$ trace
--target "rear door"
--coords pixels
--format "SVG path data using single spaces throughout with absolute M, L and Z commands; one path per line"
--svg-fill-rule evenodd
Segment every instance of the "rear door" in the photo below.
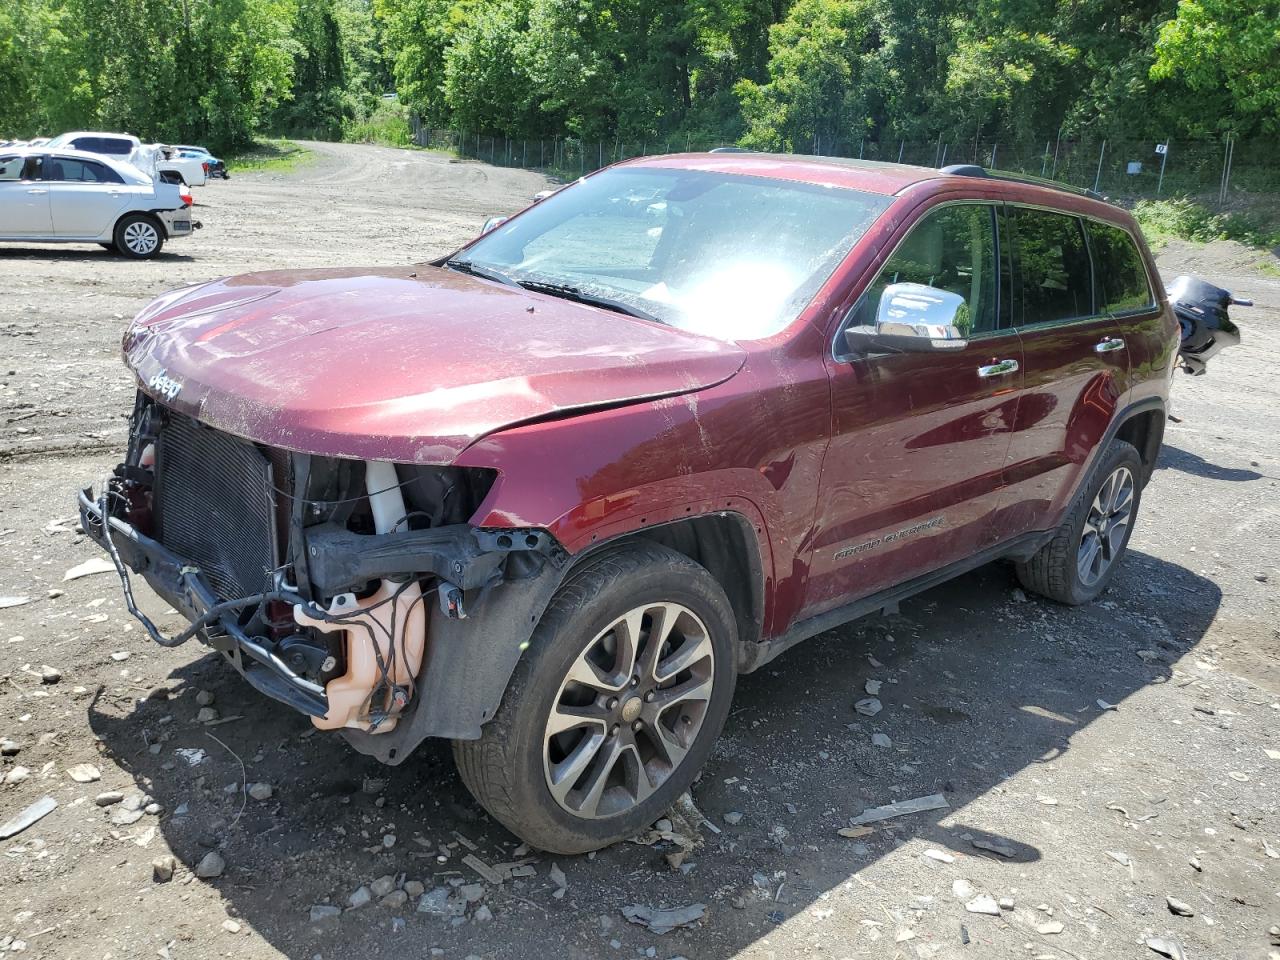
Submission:
M 52 233 L 49 194 L 47 186 L 39 180 L 43 157 L 39 156 L 8 155 L 0 157 L 0 236 L 15 237 L 47 237 Z
M 53 156 L 45 164 L 45 184 L 48 188 L 54 232 L 59 238 L 98 237 L 111 229 L 118 215 L 128 202 L 129 195 L 121 177 L 109 167 L 96 161 Z
M 995 205 L 988 202 L 946 202 L 926 212 L 895 248 L 842 325 L 872 323 L 881 292 L 889 283 L 916 282 L 964 296 L 971 316 L 964 347 L 952 350 L 855 357 L 842 355 L 843 341 L 839 332 L 829 364 L 833 399 L 833 435 L 823 467 L 805 613 L 814 615 L 967 558 L 981 548 L 1000 499 L 1003 468 L 1010 441 L 1022 355 L 1018 334 L 1001 324 L 1004 281 Z
M 1172 361 L 1171 351 L 1176 342 L 1165 322 L 1145 260 L 1133 235 L 1119 226 L 1086 219 L 1085 224 L 1091 251 L 1098 297 L 1116 324 L 1123 347 L 1115 347 L 1123 350 L 1127 360 L 1129 375 L 1124 405 L 1141 398 L 1133 396 L 1133 387 L 1146 382 L 1148 386 L 1163 384 L 1163 373 Z
M 1083 219 L 1072 213 L 1010 204 L 1007 208 L 1013 241 L 1014 321 L 1022 339 L 1025 361 L 1007 472 L 1009 491 L 996 534 L 1000 540 L 1033 530 L 1047 530 L 1057 525 L 1076 484 L 1107 429 L 1128 382 L 1128 355 L 1121 329 L 1107 312 L 1104 298 L 1099 296 Z

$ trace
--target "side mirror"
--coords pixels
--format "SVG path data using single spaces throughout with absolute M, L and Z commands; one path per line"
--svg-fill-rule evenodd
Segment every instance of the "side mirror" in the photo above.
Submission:
M 874 353 L 903 353 L 963 349 L 967 343 L 964 335 L 972 327 L 967 303 L 961 295 L 916 283 L 895 283 L 887 286 L 881 294 L 874 326 L 852 326 L 845 329 L 845 341 L 851 353 L 862 356 Z
M 483 225 L 480 233 L 481 237 L 499 226 L 509 218 L 505 216 L 495 216 L 487 219 Z

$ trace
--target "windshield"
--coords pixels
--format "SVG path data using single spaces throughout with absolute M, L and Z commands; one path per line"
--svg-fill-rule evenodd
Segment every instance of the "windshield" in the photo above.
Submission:
M 476 242 L 452 263 L 493 277 L 609 306 L 705 335 L 731 340 L 760 338 L 778 332 L 800 312 L 854 244 L 891 202 L 891 198 L 854 190 L 698 171 L 624 167 L 602 172 L 553 195 Z

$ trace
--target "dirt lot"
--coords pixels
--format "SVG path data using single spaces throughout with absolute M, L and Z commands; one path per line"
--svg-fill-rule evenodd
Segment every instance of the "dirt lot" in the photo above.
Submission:
M 358 958 L 380 956 L 627 958 L 1156 958 L 1145 938 L 1177 940 L 1188 959 L 1263 960 L 1280 950 L 1268 928 L 1280 922 L 1280 393 L 1280 284 L 1256 270 L 1258 257 L 1231 245 L 1167 248 L 1160 261 L 1169 274 L 1191 269 L 1272 306 L 1237 312 L 1247 342 L 1214 361 L 1207 378 L 1179 378 L 1162 464 L 1146 493 L 1129 557 L 1108 596 L 1088 608 L 1066 609 L 1022 596 L 1005 566 L 992 566 L 903 605 L 901 616 L 862 622 L 819 637 L 742 681 L 726 732 L 693 795 L 716 828 L 673 870 L 669 844 L 624 844 L 589 858 L 532 857 L 533 875 L 490 885 L 462 861 L 471 851 L 488 865 L 521 860 L 515 839 L 485 818 L 460 785 L 443 744 L 390 771 L 313 731 L 305 718 L 258 696 L 202 647 L 161 650 L 126 615 L 110 574 L 62 582 L 65 571 L 99 552 L 74 530 L 74 492 L 116 463 L 132 386 L 117 357 L 126 318 L 166 288 L 260 267 L 421 261 L 468 237 L 486 216 L 516 208 L 544 183 L 533 174 L 384 148 L 316 145 L 313 161 L 288 174 L 250 174 L 197 191 L 204 231 L 152 263 L 129 263 L 94 248 L 0 247 L 0 595 L 34 598 L 0 613 L 0 733 L 21 748 L 0 766 L 0 821 L 48 794 L 59 806 L 36 826 L 0 844 L 0 947 L 48 958 Z M 336 912 L 358 889 L 386 877 L 411 893 L 445 887 L 467 911 L 457 918 L 416 910 L 417 898 Z M 860 838 L 837 835 L 862 808 L 938 793 L 949 808 L 885 821 Z M 707 907 L 701 923 L 660 935 L 628 922 L 620 910 L 631 904 Z M 871 720 L 853 712 L 868 680 L 880 680 L 884 711 Z M 213 850 L 226 862 L 220 877 L 198 879 L 194 869 Z M 1011 905 L 992 916 L 965 910 L 982 893 Z M 177 858 L 172 881 L 155 882 L 152 861 Z M 67 770 L 88 762 L 102 779 L 81 784 Z M 197 723 L 201 690 L 220 721 Z M 266 800 L 246 797 L 244 782 L 270 784 Z M 99 807 L 95 797 L 121 790 L 125 802 Z M 1174 915 L 1165 897 L 1181 901 L 1194 916 Z M 57 683 L 41 683 L 43 664 L 61 673 Z

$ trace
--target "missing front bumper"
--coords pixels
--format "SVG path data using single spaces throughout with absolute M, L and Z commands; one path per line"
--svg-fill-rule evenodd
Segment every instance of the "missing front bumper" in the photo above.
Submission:
M 271 650 L 263 638 L 250 637 L 240 626 L 238 613 L 249 605 L 276 600 L 286 603 L 306 603 L 305 598 L 284 589 L 232 600 L 220 600 L 197 567 L 104 509 L 106 499 L 95 499 L 87 487 L 78 497 L 81 528 L 109 554 L 122 581 L 128 610 L 143 626 L 154 641 L 164 646 L 176 646 L 195 636 L 224 655 L 234 668 L 259 691 L 315 718 L 327 715 L 329 707 L 323 687 L 297 674 Z M 190 622 L 192 626 L 173 636 L 164 635 L 134 602 L 129 571 L 141 574 L 154 591 Z

